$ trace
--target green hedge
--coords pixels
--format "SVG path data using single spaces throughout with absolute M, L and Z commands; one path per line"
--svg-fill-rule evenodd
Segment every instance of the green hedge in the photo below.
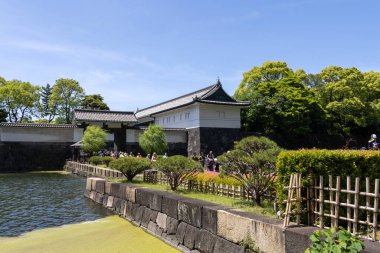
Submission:
M 380 178 L 380 151 L 354 150 L 299 150 L 297 151 L 284 151 L 279 154 L 277 161 L 277 178 L 276 191 L 279 202 L 286 198 L 286 192 L 283 188 L 289 185 L 290 175 L 294 173 L 302 173 L 302 184 L 305 185 L 310 182 L 308 176 L 326 176 L 330 175 L 337 176 L 343 176 L 360 177 L 363 179 L 366 177 L 370 177 L 371 179 Z

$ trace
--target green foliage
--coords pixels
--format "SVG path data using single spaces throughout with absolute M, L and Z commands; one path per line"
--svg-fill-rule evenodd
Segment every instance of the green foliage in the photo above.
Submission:
M 55 117 L 57 112 L 57 108 L 56 104 L 54 104 L 50 103 L 51 93 L 52 95 L 52 89 L 54 89 L 48 84 L 45 86 L 41 87 L 40 94 L 40 101 L 41 99 L 39 106 L 40 116 L 43 117 L 47 117 L 47 122 L 50 123 L 54 120 Z
M 162 154 L 168 149 L 168 145 L 166 139 L 165 134 L 160 126 L 154 124 L 150 124 L 148 128 L 140 135 L 139 140 L 139 144 L 142 149 L 148 154 L 155 152 L 158 154 Z
M 83 99 L 84 93 L 83 89 L 78 82 L 72 79 L 65 79 L 61 78 L 61 79 L 56 80 L 55 84 L 51 92 L 50 105 L 48 106 L 52 107 L 56 106 L 57 110 L 57 115 L 63 119 L 65 123 L 69 124 L 72 123 L 73 110 L 81 105 Z
M 259 253 L 261 252 L 259 247 L 257 246 L 255 242 L 251 237 L 247 235 L 239 244 L 245 248 L 247 250 L 248 250 L 253 253 Z
M 109 156 L 105 156 L 103 157 L 102 158 L 102 162 L 108 167 L 110 163 L 110 162 L 114 160 L 115 159 Z
M 113 160 L 110 164 L 110 168 L 118 170 L 124 174 L 128 181 L 132 181 L 134 177 L 138 174 L 143 172 L 144 170 L 151 169 L 153 163 L 149 160 L 144 158 L 134 157 L 128 157 L 126 158 L 119 158 L 115 160 Z
M 93 156 L 89 158 L 89 161 L 91 164 L 98 165 L 102 163 L 102 157 L 100 156 Z
M 273 187 L 276 168 L 275 170 L 276 159 L 281 150 L 276 143 L 264 137 L 259 137 L 251 136 L 245 138 L 240 141 L 235 143 L 234 149 L 220 157 L 221 162 L 223 163 L 222 170 L 222 174 L 228 175 L 242 184 L 247 192 L 251 195 L 253 200 L 257 205 L 261 205 L 262 196 Z
M 286 192 L 283 188 L 289 184 L 290 175 L 296 173 L 302 173 L 302 182 L 305 187 L 309 181 L 308 175 L 315 176 L 326 176 L 330 175 L 337 176 L 367 177 L 376 178 L 380 178 L 380 172 L 378 168 L 380 167 L 380 152 L 376 151 L 358 150 L 299 150 L 295 151 L 284 151 L 279 154 L 277 161 L 277 187 L 276 191 L 279 203 L 286 198 Z
M 0 109 L 0 122 L 7 122 L 7 113 L 5 109 Z
M 82 140 L 82 149 L 86 152 L 92 154 L 99 151 L 105 147 L 106 145 L 106 133 L 103 129 L 98 126 L 88 126 L 85 132 L 84 133 Z
M 30 120 L 34 114 L 36 110 L 36 105 L 39 99 L 39 87 L 33 85 L 28 82 L 24 82 L 17 80 L 12 80 L 10 81 L 5 81 L 0 87 L 0 103 L 2 108 L 5 109 L 9 122 L 25 122 L 25 119 Z
M 339 229 L 331 228 L 327 230 L 318 230 L 313 233 L 310 237 L 312 244 L 308 249 L 306 249 L 305 253 L 357 253 L 364 249 L 364 245 L 362 241 L 358 238 L 352 235 L 347 231 L 341 227 Z
M 99 110 L 109 110 L 109 108 L 107 104 L 103 101 L 105 99 L 99 94 L 95 94 L 91 95 L 87 95 L 85 96 L 83 101 L 82 102 L 82 106 L 84 109 Z
M 180 184 L 181 185 L 186 179 L 191 179 L 196 173 L 204 171 L 199 162 L 193 160 L 180 155 L 175 155 L 177 156 L 172 156 L 165 159 L 159 159 L 154 163 L 154 167 L 159 170 L 167 176 L 169 181 L 169 185 L 174 192 Z

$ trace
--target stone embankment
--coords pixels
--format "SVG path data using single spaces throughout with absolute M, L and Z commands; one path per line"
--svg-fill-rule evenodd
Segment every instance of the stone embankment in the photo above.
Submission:
M 120 171 L 112 170 L 114 169 L 102 168 L 86 164 L 80 164 L 82 163 L 68 161 L 64 167 L 64 170 L 70 171 L 71 173 L 86 177 L 91 176 L 99 177 L 104 178 L 125 178 L 125 177 Z
M 264 217 L 208 202 L 201 201 L 181 196 L 164 191 L 155 190 L 124 183 L 109 182 L 100 178 L 87 178 L 85 196 L 108 208 L 123 217 L 184 252 L 227 253 L 245 253 L 245 248 L 239 244 L 249 238 L 259 247 L 261 252 L 303 252 L 309 241 L 307 237 L 294 233 L 286 233 L 281 221 Z

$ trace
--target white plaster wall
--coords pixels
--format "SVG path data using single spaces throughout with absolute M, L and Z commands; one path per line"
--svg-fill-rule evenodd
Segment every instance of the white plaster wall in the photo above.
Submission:
M 77 142 L 81 140 L 83 136 L 84 129 L 82 128 L 74 128 L 74 142 Z
M 208 104 L 199 104 L 200 117 L 199 121 L 200 123 L 199 127 L 205 127 L 226 128 L 241 128 L 240 108 L 235 106 L 216 105 Z
M 155 123 L 160 126 L 164 128 L 189 128 L 198 127 L 199 125 L 199 108 L 198 104 L 193 104 L 188 106 L 162 113 L 156 115 L 155 118 Z
M 184 131 L 173 131 L 168 130 L 170 131 L 164 131 L 166 139 L 168 143 L 186 143 L 187 141 L 187 133 Z M 138 142 L 139 135 L 143 133 L 143 130 L 129 129 L 127 129 L 126 139 L 127 143 L 129 143 Z
M 76 142 L 78 137 L 78 133 L 75 134 L 77 128 L 49 128 L 17 127 L 0 127 L 1 130 L 0 135 L 0 141 L 17 142 Z

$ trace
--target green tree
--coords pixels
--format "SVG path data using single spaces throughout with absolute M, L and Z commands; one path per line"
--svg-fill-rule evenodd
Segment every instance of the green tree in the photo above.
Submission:
M 12 80 L 10 81 L 5 81 L 0 87 L 0 100 L 2 107 L 6 112 L 7 116 L 9 122 L 23 122 L 26 120 L 30 120 L 35 113 L 37 104 L 39 99 L 39 87 L 33 85 L 28 82 L 24 82 L 17 80 Z
M 82 149 L 86 152 L 92 155 L 96 152 L 100 151 L 101 149 L 105 148 L 106 144 L 106 131 L 101 128 L 98 126 L 88 126 L 84 133 L 82 140 Z
M 148 154 L 154 152 L 158 154 L 163 154 L 168 148 L 168 146 L 165 135 L 161 127 L 155 124 L 150 124 L 148 128 L 139 136 L 139 144 L 142 149 Z
M 56 106 L 57 110 L 57 114 L 60 118 L 64 120 L 65 123 L 69 124 L 72 122 L 73 112 L 74 109 L 80 106 L 84 96 L 84 89 L 80 86 L 78 82 L 72 79 L 65 79 L 61 78 L 61 79 L 56 80 L 55 84 L 53 87 L 49 106 L 52 107 Z
M 115 160 L 110 163 L 110 168 L 118 170 L 123 173 L 123 174 L 127 179 L 128 181 L 132 181 L 134 177 L 138 174 L 142 173 L 145 170 L 151 169 L 152 165 L 152 162 L 148 159 L 136 157 L 129 157 L 125 158 L 119 158 Z
M 7 122 L 7 113 L 5 109 L 0 109 L 0 122 Z
M 186 180 L 192 178 L 195 174 L 199 172 L 203 172 L 203 169 L 200 163 L 195 161 L 190 158 L 185 157 L 180 155 L 176 155 L 171 157 L 159 159 L 152 165 L 157 169 L 163 173 L 168 177 L 169 184 L 171 188 L 175 192 L 179 185 L 180 185 Z
M 220 159 L 223 164 L 222 169 L 222 174 L 227 175 L 237 180 L 243 185 L 246 192 L 251 196 L 255 204 L 260 205 L 262 204 L 262 196 L 273 188 L 275 181 L 274 179 L 276 175 L 276 159 L 281 150 L 276 143 L 264 137 L 259 137 L 251 136 L 242 139 L 238 142 L 236 142 L 233 150 L 221 156 Z
M 50 123 L 53 121 L 56 115 L 57 111 L 57 105 L 55 104 L 50 103 L 50 101 L 52 94 L 52 89 L 54 89 L 48 84 L 45 86 L 41 87 L 40 94 L 41 100 L 40 98 L 40 103 L 39 108 L 41 117 L 43 118 L 47 117 L 47 122 Z
M 82 107 L 85 109 L 98 110 L 109 110 L 109 108 L 107 104 L 103 101 L 105 99 L 99 94 L 96 94 L 92 95 L 86 95 L 82 103 Z

